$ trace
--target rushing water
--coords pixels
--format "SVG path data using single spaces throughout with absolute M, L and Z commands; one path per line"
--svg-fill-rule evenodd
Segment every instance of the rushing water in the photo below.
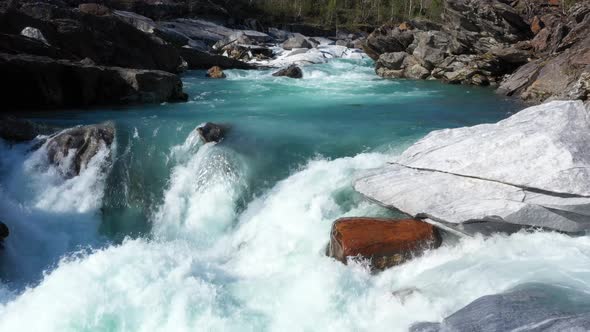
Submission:
M 30 144 L 11 145 L 0 141 L 0 217 L 12 230 L 0 257 L 0 331 L 403 331 L 415 321 L 439 320 L 482 295 L 499 292 L 525 282 L 545 282 L 590 291 L 590 239 L 547 233 L 520 234 L 451 241 L 419 258 L 379 274 L 371 274 L 362 261 L 345 266 L 323 255 L 332 221 L 343 216 L 389 216 L 394 214 L 365 201 L 351 190 L 351 182 L 367 170 L 381 166 L 394 155 L 431 130 L 495 121 L 507 117 L 520 106 L 496 96 L 493 90 L 420 81 L 392 81 L 376 78 L 368 61 L 340 60 L 304 68 L 304 80 L 271 77 L 271 71 L 228 71 L 228 80 L 205 80 L 203 71 L 187 74 L 184 85 L 192 98 L 189 103 L 29 115 L 33 118 L 63 127 L 113 120 L 118 130 L 111 160 L 103 150 L 80 176 L 67 180 L 44 159 L 43 148 L 30 153 Z M 229 124 L 232 128 L 221 144 L 201 144 L 193 128 L 205 121 Z M 391 293 L 404 288 L 419 289 L 403 300 Z

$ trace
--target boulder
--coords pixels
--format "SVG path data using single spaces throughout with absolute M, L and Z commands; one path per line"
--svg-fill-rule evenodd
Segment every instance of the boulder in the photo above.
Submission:
M 66 51 L 47 44 L 38 40 L 27 37 L 21 35 L 7 34 L 0 33 L 0 52 L 12 54 L 17 54 L 22 53 L 50 57 L 56 59 L 60 59 L 79 60 L 76 56 Z
M 124 21 L 132 25 L 139 30 L 148 33 L 153 33 L 157 26 L 155 22 L 151 19 L 147 17 L 132 12 L 126 11 L 116 10 L 112 12 L 115 16 Z
M 188 69 L 208 69 L 214 66 L 217 66 L 223 69 L 256 69 L 255 65 L 247 63 L 220 55 L 213 54 L 187 47 L 179 48 L 182 56 L 188 64 Z
M 0 249 L 3 249 L 4 247 L 4 241 L 9 235 L 10 234 L 8 226 L 4 223 L 0 221 Z
M 268 30 L 268 34 L 277 41 L 281 43 L 294 36 L 293 33 L 287 32 L 289 31 L 282 30 L 275 28 L 269 28 Z
M 110 15 L 111 13 L 111 9 L 103 5 L 96 3 L 84 3 L 79 5 L 78 6 L 78 10 L 83 13 L 91 15 L 101 16 Z
M 571 233 L 577 233 L 590 230 L 590 145 L 589 112 L 581 101 L 549 103 L 524 110 L 503 121 L 471 127 L 434 131 L 402 153 L 393 163 L 355 182 L 355 189 L 372 200 L 401 211 L 413 217 L 426 218 L 431 222 L 461 234 L 490 233 L 501 231 L 511 232 L 522 227 L 537 227 Z
M 394 27 L 390 25 L 384 25 L 371 33 L 367 38 L 363 48 L 367 55 L 374 60 L 378 60 L 379 56 L 384 53 L 403 52 L 411 45 L 414 40 L 414 33 L 411 31 L 401 31 L 398 27 Z
M 106 124 L 83 126 L 67 129 L 48 139 L 45 144 L 45 148 L 47 152 L 48 161 L 52 164 L 57 166 L 64 176 L 69 178 L 77 176 L 86 168 L 93 157 L 97 155 L 101 149 L 106 149 L 110 152 L 110 147 L 114 140 L 115 134 L 115 129 L 113 123 L 104 123 Z
M 207 73 L 207 77 L 215 79 L 219 79 L 226 78 L 226 76 L 222 69 L 218 66 L 215 66 L 208 69 Z
M 17 119 L 16 117 L 7 115 L 0 115 L 0 138 L 13 142 L 20 142 L 32 140 L 39 135 L 47 135 L 56 132 L 58 128 L 35 123 L 34 122 L 22 119 Z
M 168 101 L 187 101 L 187 96 L 182 90 L 182 82 L 178 76 L 164 71 L 131 69 L 91 65 L 65 60 L 55 60 L 47 57 L 27 55 L 15 55 L 0 53 L 0 80 L 5 87 L 1 94 L 5 109 L 41 109 L 83 107 L 98 105 L 140 103 L 158 103 Z
M 401 70 L 405 59 L 409 55 L 405 52 L 394 52 L 392 53 L 385 53 L 380 56 L 376 64 L 376 69 L 385 68 L 391 70 Z
M 477 331 L 488 331 L 492 332 L 513 331 L 531 332 L 536 331 L 554 332 L 569 331 L 590 331 L 590 300 L 585 292 L 579 291 L 566 287 L 544 284 L 532 283 L 518 286 L 501 294 L 488 295 L 477 299 L 458 311 L 446 318 L 440 323 L 416 323 L 410 328 L 410 332 Z
M 39 29 L 31 27 L 25 27 L 20 33 L 20 35 L 33 39 L 37 40 L 45 44 L 49 45 L 43 34 Z
M 295 34 L 294 36 L 290 38 L 282 44 L 282 48 L 286 50 L 291 50 L 295 48 L 305 48 L 309 49 L 314 47 L 306 37 L 300 34 Z
M 419 64 L 415 64 L 404 71 L 404 75 L 406 78 L 417 79 L 425 79 L 429 77 L 430 75 L 430 71 L 426 68 Z
M 276 76 L 281 76 L 293 78 L 301 78 L 303 77 L 303 73 L 301 69 L 297 66 L 295 65 L 291 65 L 276 72 L 271 75 Z
M 224 138 L 227 128 L 224 126 L 209 122 L 205 122 L 207 123 L 201 124 L 198 128 L 197 126 L 197 131 L 202 140 L 206 143 L 213 142 L 220 142 Z
M 359 257 L 371 260 L 371 268 L 381 270 L 401 264 L 414 256 L 427 250 L 439 247 L 441 243 L 440 233 L 430 224 L 417 220 L 403 220 L 368 218 L 343 218 L 336 221 L 332 227 L 329 247 L 326 254 L 346 264 L 349 258 Z

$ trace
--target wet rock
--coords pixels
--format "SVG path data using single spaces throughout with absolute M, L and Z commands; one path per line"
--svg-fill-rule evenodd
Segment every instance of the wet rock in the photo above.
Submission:
M 40 41 L 41 42 L 48 45 L 49 44 L 45 38 L 43 34 L 39 29 L 31 27 L 26 27 L 19 33 L 23 36 Z
M 372 269 L 380 270 L 401 264 L 409 259 L 414 255 L 420 254 L 426 250 L 436 248 L 441 245 L 441 238 L 436 228 L 424 222 L 416 220 L 400 220 L 369 218 L 343 218 L 336 221 L 332 226 L 330 242 L 327 254 L 332 257 L 346 264 L 349 257 L 360 257 L 371 260 Z
M 10 232 L 8 226 L 4 223 L 0 221 L 0 250 L 3 249 L 4 249 L 4 240 L 9 236 Z
M 61 132 L 48 140 L 45 146 L 47 151 L 47 156 L 50 163 L 57 166 L 66 177 L 73 177 L 79 175 L 88 165 L 92 158 L 98 154 L 101 149 L 108 149 L 110 152 L 110 147 L 114 140 L 115 134 L 115 129 L 113 123 L 105 123 L 105 124 L 76 127 Z
M 211 67 L 207 72 L 207 77 L 215 79 L 219 79 L 226 78 L 226 76 L 222 69 L 218 66 L 213 66 L 215 67 Z
M 587 150 L 590 145 L 588 122 L 588 111 L 581 101 L 553 102 L 526 109 L 505 120 L 496 123 L 463 128 L 434 131 L 402 153 L 392 164 L 356 182 L 354 188 L 371 199 L 385 206 L 395 208 L 413 217 L 428 218 L 427 221 L 442 225 L 460 234 L 489 233 L 518 230 L 512 226 L 537 227 L 576 234 L 590 229 L 590 154 Z
M 220 142 L 224 137 L 226 130 L 227 132 L 227 127 L 213 123 L 209 122 L 200 125 L 197 129 L 197 131 L 202 140 L 206 143 L 213 142 Z
M 131 12 L 127 11 L 116 10 L 112 12 L 115 16 L 124 21 L 132 25 L 136 28 L 146 33 L 153 33 L 157 26 L 155 22 L 151 19 L 147 17 Z
M 425 79 L 430 76 L 430 71 L 421 65 L 419 64 L 415 64 L 405 70 L 404 75 L 405 77 L 413 79 Z
M 301 78 L 303 77 L 303 73 L 301 69 L 297 66 L 296 65 L 292 65 L 285 68 L 284 68 L 272 74 L 274 76 L 281 76 L 293 78 Z
M 35 138 L 39 135 L 50 135 L 60 130 L 60 128 L 43 124 L 36 123 L 25 119 L 16 118 L 16 117 L 8 115 L 0 115 L 0 138 L 13 142 L 21 142 L 33 140 Z
M 394 52 L 392 53 L 385 53 L 380 56 L 376 64 L 376 69 L 385 68 L 391 70 L 401 70 L 405 59 L 409 55 L 405 52 Z
M 170 73 L 154 70 L 143 70 L 89 65 L 66 60 L 56 60 L 46 57 L 26 55 L 13 55 L 0 53 L 0 80 L 5 88 L 1 91 L 5 109 L 40 109 L 82 107 L 97 105 L 140 103 L 157 103 L 167 101 L 187 101 L 187 96 L 182 90 L 182 82 L 178 76 Z
M 291 50 L 295 48 L 306 48 L 308 49 L 313 48 L 313 45 L 308 41 L 306 37 L 300 34 L 295 34 L 294 36 L 290 38 L 282 44 L 282 48 L 286 50 Z
M 417 323 L 410 328 L 410 332 L 477 331 L 521 331 L 525 332 L 542 331 L 550 332 L 573 331 L 586 331 L 590 329 L 590 321 L 589 300 L 587 294 L 567 288 L 543 284 L 525 284 L 500 294 L 484 296 L 474 301 L 445 319 L 440 323 Z

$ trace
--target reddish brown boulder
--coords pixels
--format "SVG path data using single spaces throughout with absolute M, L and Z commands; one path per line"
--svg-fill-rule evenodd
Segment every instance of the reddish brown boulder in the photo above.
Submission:
M 441 238 L 437 229 L 433 226 L 422 221 L 409 219 L 403 220 L 371 218 L 343 218 L 338 220 L 332 225 L 331 238 L 327 254 L 332 257 L 346 264 L 348 257 L 360 256 L 371 260 L 372 269 L 380 270 L 401 264 L 414 256 L 427 250 L 439 247 L 441 243 Z
M 83 13 L 90 14 L 90 15 L 103 16 L 111 14 L 111 9 L 103 5 L 95 3 L 83 3 L 78 6 L 79 11 Z
M 402 22 L 399 26 L 399 30 L 402 31 L 412 30 L 413 28 L 413 26 L 408 22 Z
M 223 71 L 219 66 L 213 66 L 215 67 L 211 67 L 207 72 L 207 77 L 217 79 L 226 78 L 226 76 Z

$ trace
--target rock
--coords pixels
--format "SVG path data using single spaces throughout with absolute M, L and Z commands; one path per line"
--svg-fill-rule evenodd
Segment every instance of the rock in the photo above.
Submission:
M 589 300 L 586 293 L 568 288 L 536 283 L 520 285 L 504 293 L 484 296 L 474 301 L 445 319 L 440 323 L 417 323 L 410 328 L 410 332 L 477 331 L 519 331 L 526 332 L 541 331 L 550 332 L 573 331 L 586 331 L 590 329 L 590 313 L 588 309 Z
M 182 56 L 188 64 L 188 69 L 208 69 L 214 66 L 217 66 L 223 69 L 256 69 L 255 65 L 246 63 L 238 60 L 219 55 L 212 54 L 191 48 L 183 47 L 180 50 Z
M 275 28 L 269 28 L 268 30 L 268 34 L 277 41 L 281 43 L 294 36 L 293 33 L 287 32 L 289 31 L 282 30 Z
M 401 31 L 399 28 L 388 25 L 384 25 L 373 32 L 368 36 L 363 48 L 369 57 L 370 57 L 374 60 L 378 60 L 379 56 L 384 53 L 401 52 L 405 51 L 412 43 L 414 39 L 414 34 L 410 31 Z
M 19 34 L 25 28 L 29 26 L 34 27 L 40 31 L 49 44 L 80 59 L 89 58 L 99 65 L 123 67 L 137 69 L 153 69 L 171 72 L 179 72 L 183 62 L 179 52 L 175 47 L 164 42 L 158 37 L 145 33 L 114 15 L 99 16 L 86 14 L 66 7 L 49 7 L 46 13 L 43 6 L 39 5 L 18 11 L 12 10 L 0 13 L 0 33 L 11 34 Z
M 83 13 L 91 15 L 101 16 L 110 15 L 111 13 L 111 9 L 103 5 L 95 3 L 83 3 L 78 6 L 78 10 Z
M 418 64 L 416 64 L 406 69 L 404 73 L 405 77 L 413 79 L 425 79 L 430 76 L 430 71 L 422 66 Z
M 433 226 L 418 220 L 399 220 L 368 218 L 343 218 L 336 221 L 332 227 L 328 255 L 346 264 L 349 257 L 360 257 L 371 260 L 371 265 L 373 269 L 381 270 L 401 264 L 415 255 L 440 246 L 441 240 L 439 233 Z
M 26 27 L 19 33 L 23 36 L 33 39 L 37 40 L 47 45 L 49 45 L 42 32 L 38 29 L 31 27 Z
M 290 38 L 282 44 L 282 48 L 286 50 L 291 50 L 295 48 L 305 48 L 309 49 L 314 47 L 313 46 L 303 35 L 299 34 L 295 34 L 294 36 Z
M 531 55 L 529 51 L 518 49 L 514 47 L 501 47 L 495 48 L 490 50 L 491 55 L 492 55 L 507 63 L 511 64 L 520 65 L 527 63 L 529 58 Z
M 157 25 L 153 20 L 147 17 L 132 12 L 126 11 L 116 10 L 112 12 L 115 16 L 124 21 L 132 25 L 139 30 L 148 33 L 154 33 Z
M 67 129 L 48 139 L 45 145 L 49 162 L 57 166 L 62 171 L 63 175 L 69 178 L 79 175 L 88 165 L 92 158 L 98 154 L 101 149 L 108 149 L 110 154 L 110 147 L 114 140 L 115 130 L 113 123 L 106 123 L 98 125 L 83 126 Z
M 213 142 L 220 142 L 224 137 L 227 127 L 223 126 L 209 122 L 202 124 L 198 127 L 197 126 L 197 131 L 202 140 L 206 143 Z
M 207 72 L 207 77 L 215 79 L 219 79 L 226 78 L 226 76 L 222 69 L 218 66 L 213 66 L 215 67 L 211 67 Z
M 376 64 L 376 69 L 385 68 L 391 70 L 398 70 L 402 69 L 402 65 L 405 59 L 409 55 L 405 52 L 394 52 L 392 53 L 385 53 L 380 56 Z
M 544 27 L 545 25 L 538 16 L 535 16 L 532 21 L 531 24 L 531 30 L 535 35 L 539 33 Z
M 16 117 L 8 115 L 0 115 L 0 138 L 13 142 L 21 142 L 33 140 L 39 135 L 49 135 L 61 130 L 60 128 L 43 124 L 36 123 L 25 119 L 16 118 Z
M 589 112 L 581 101 L 553 102 L 529 108 L 495 124 L 487 124 L 472 127 L 434 131 L 410 147 L 392 164 L 356 182 L 354 188 L 369 198 L 385 206 L 395 208 L 411 216 L 424 218 L 462 234 L 487 233 L 519 229 L 514 225 L 538 227 L 572 233 L 582 232 L 590 229 L 590 156 L 587 150 L 590 145 L 588 122 Z
M 9 230 L 9 229 L 6 224 L 0 221 L 0 241 L 8 237 L 10 233 Z
M 24 55 L 13 55 L 0 53 L 0 79 L 5 87 L 1 94 L 5 109 L 35 109 L 85 107 L 93 105 L 123 104 L 136 103 L 157 103 L 167 101 L 186 101 L 187 96 L 182 90 L 182 82 L 178 76 L 170 73 L 154 70 L 144 70 L 86 65 L 81 63 L 65 60 L 55 60 L 47 57 Z
M 274 76 L 283 76 L 293 78 L 301 78 L 303 77 L 303 73 L 301 69 L 297 66 L 296 65 L 292 65 L 290 66 L 282 69 L 272 74 Z
M 0 52 L 12 54 L 17 54 L 22 53 L 50 57 L 56 59 L 62 59 L 77 60 L 78 58 L 74 55 L 68 52 L 35 39 L 19 35 L 9 34 L 4 34 L 0 33 Z

